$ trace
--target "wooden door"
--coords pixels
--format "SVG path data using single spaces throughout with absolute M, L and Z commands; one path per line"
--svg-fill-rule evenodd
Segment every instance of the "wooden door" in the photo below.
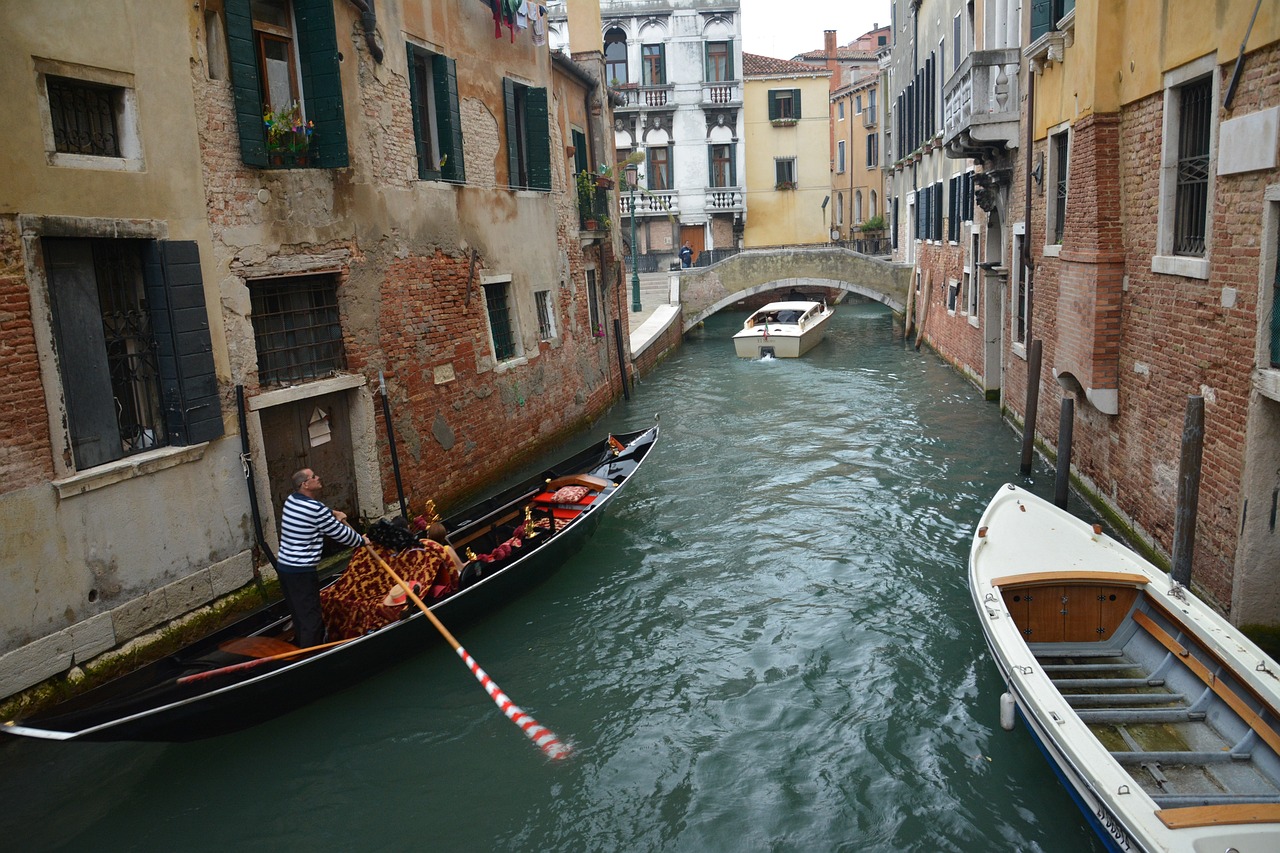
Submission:
M 696 263 L 701 252 L 705 250 L 705 230 L 703 225 L 685 225 L 681 227 L 680 240 L 681 238 L 681 248 L 685 242 L 688 242 L 692 250 L 692 259 L 691 263 Z
M 310 468 L 321 475 L 324 488 L 320 498 L 330 508 L 345 512 L 353 521 L 359 516 L 351 442 L 348 392 L 339 392 L 260 410 L 261 426 L 273 504 L 278 512 L 285 498 L 293 490 L 292 475 L 301 468 Z

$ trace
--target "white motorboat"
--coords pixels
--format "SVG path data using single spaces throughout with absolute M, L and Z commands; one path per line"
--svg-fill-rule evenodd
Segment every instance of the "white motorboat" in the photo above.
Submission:
M 1152 851 L 1280 851 L 1280 667 L 1247 637 L 1167 575 L 1093 526 L 1018 487 L 1006 484 L 991 502 L 979 522 L 970 553 L 969 586 L 988 646 L 1007 688 L 1001 700 L 1001 725 L 1010 730 L 1019 714 L 1096 832 L 1109 849 Z
M 793 358 L 802 356 L 820 342 L 825 335 L 826 325 L 835 311 L 822 302 L 810 301 L 785 301 L 769 303 L 757 310 L 745 321 L 743 329 L 733 336 L 737 356 L 744 358 Z

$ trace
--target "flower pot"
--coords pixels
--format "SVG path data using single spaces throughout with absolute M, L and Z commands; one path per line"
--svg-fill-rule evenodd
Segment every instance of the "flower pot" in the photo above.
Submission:
M 594 231 L 598 230 L 599 224 L 597 220 L 593 219 L 586 219 L 584 225 L 585 229 L 589 231 Z
M 600 176 L 596 176 L 596 187 L 602 189 L 609 189 L 613 188 L 614 184 L 613 180 L 611 178 Z

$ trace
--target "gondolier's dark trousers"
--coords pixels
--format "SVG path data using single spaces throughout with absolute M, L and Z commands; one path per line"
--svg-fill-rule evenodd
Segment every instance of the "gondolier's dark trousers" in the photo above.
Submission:
M 316 570 L 286 571 L 283 566 L 278 574 L 282 592 L 292 618 L 295 630 L 295 644 L 300 648 L 306 648 L 323 643 L 325 632 L 321 607 L 319 578 Z

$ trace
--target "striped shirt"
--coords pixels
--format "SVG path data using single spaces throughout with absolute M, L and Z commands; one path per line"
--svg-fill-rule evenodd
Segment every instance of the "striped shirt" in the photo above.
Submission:
M 284 503 L 281 520 L 281 533 L 278 559 L 280 571 L 302 572 L 315 569 L 319 564 L 325 535 L 344 545 L 354 547 L 363 541 L 363 536 L 351 527 L 337 520 L 330 509 L 320 501 L 295 492 L 288 495 Z

